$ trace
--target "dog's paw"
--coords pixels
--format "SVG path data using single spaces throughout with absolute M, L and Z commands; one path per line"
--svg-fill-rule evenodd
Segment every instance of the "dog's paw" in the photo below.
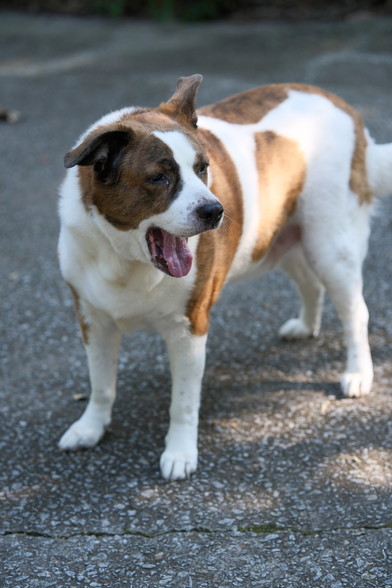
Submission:
M 341 387 L 343 395 L 348 398 L 355 398 L 363 396 L 369 394 L 371 390 L 372 384 L 372 376 L 367 376 L 363 374 L 358 372 L 354 373 L 345 372 L 341 378 Z
M 58 445 L 62 451 L 75 451 L 79 449 L 93 447 L 100 441 L 105 431 L 105 426 L 97 423 L 93 424 L 86 422 L 83 417 L 71 425 L 61 438 Z
M 195 472 L 197 468 L 197 452 L 189 452 L 187 453 L 179 451 L 177 452 L 165 450 L 161 456 L 160 462 L 160 466 L 162 477 L 167 480 L 178 480 L 190 478 L 191 474 Z
M 279 330 L 279 335 L 282 339 L 289 340 L 302 339 L 309 338 L 315 335 L 312 329 L 305 324 L 300 318 L 292 318 L 287 321 L 283 324 Z

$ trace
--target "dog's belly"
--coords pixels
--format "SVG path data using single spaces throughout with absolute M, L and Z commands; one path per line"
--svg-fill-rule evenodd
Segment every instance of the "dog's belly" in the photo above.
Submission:
M 291 222 L 281 230 L 264 256 L 256 263 L 250 263 L 246 265 L 238 267 L 236 272 L 230 272 L 227 282 L 237 282 L 262 276 L 279 264 L 282 257 L 295 245 L 301 242 L 302 229 L 300 225 L 294 222 Z

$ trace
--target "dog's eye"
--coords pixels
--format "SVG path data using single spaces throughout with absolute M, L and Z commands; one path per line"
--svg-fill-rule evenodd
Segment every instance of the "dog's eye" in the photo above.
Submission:
M 151 184 L 163 184 L 168 185 L 170 182 L 169 178 L 162 173 L 159 173 L 152 176 L 146 181 Z
M 198 172 L 199 176 L 200 174 L 201 176 L 206 174 L 208 169 L 209 164 L 207 162 L 203 162 L 200 166 Z

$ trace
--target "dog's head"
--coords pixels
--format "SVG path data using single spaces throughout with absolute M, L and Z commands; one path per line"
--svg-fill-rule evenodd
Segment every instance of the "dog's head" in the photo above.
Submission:
M 223 208 L 218 200 L 207 187 L 208 169 L 208 159 L 197 132 L 197 118 L 195 112 L 195 97 L 203 77 L 199 75 L 178 79 L 176 92 L 169 100 L 155 109 L 131 109 L 120 111 L 116 121 L 105 124 L 105 119 L 86 136 L 78 146 L 64 156 L 65 166 L 69 168 L 78 165 L 83 202 L 86 208 L 102 221 L 129 240 L 130 235 L 138 240 L 146 261 L 151 261 L 157 268 L 174 277 L 182 277 L 190 271 L 193 258 L 187 243 L 188 237 L 219 227 L 223 214 Z

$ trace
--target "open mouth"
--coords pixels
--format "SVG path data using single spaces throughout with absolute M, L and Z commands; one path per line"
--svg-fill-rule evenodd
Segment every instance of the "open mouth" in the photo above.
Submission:
M 151 257 L 151 260 L 154 266 L 170 276 L 178 278 L 185 276 L 189 273 L 192 265 L 192 254 L 188 246 L 188 239 L 185 237 L 180 237 L 173 235 L 162 229 L 157 227 L 151 227 L 146 234 L 146 238 Z

